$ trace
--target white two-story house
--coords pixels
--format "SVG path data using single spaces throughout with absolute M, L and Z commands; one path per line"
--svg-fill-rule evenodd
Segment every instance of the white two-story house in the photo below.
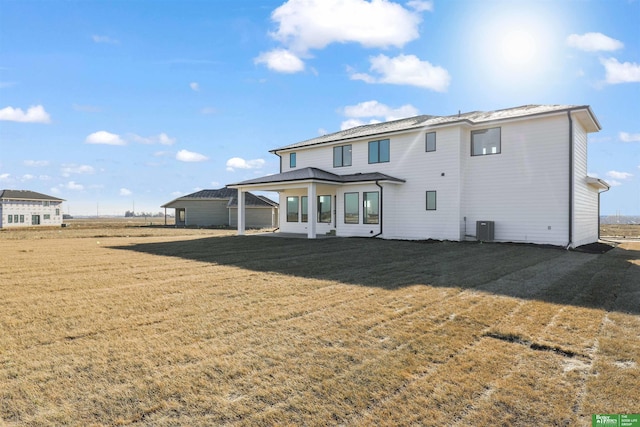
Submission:
M 24 190 L 0 190 L 0 228 L 9 228 L 39 226 L 61 226 L 63 217 L 62 210 L 62 202 L 65 200 L 32 191 Z
M 589 106 L 549 105 L 529 105 L 490 112 L 473 112 L 448 116 L 425 115 L 382 123 L 360 126 L 271 150 L 280 158 L 280 173 L 229 185 L 241 191 L 274 191 L 280 194 L 280 228 L 281 232 L 304 233 L 310 238 L 327 233 L 343 236 L 366 236 L 396 239 L 476 240 L 545 244 L 574 247 L 597 241 L 599 233 L 599 193 L 610 189 L 604 181 L 587 176 L 587 134 L 601 130 L 601 126 Z M 238 234 L 244 234 L 245 208 L 238 205 Z

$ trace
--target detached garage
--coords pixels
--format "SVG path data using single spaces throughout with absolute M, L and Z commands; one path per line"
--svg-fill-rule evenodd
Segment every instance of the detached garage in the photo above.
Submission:
M 228 226 L 233 227 L 237 226 L 237 190 L 225 187 L 220 189 L 203 190 L 180 197 L 161 206 L 175 209 L 176 226 L 188 226 L 217 227 Z M 278 204 L 266 197 L 253 194 L 245 191 L 246 227 L 251 228 L 278 228 Z

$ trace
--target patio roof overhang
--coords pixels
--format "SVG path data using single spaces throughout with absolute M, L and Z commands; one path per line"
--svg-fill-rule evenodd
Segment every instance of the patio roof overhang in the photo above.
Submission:
M 305 187 L 311 183 L 331 185 L 339 186 L 352 184 L 381 183 L 403 184 L 405 180 L 377 172 L 339 175 L 316 168 L 308 167 L 248 180 L 233 184 L 228 185 L 229 188 L 250 188 L 255 190 L 270 191 L 283 191 L 290 188 L 296 188 Z
M 602 192 L 607 191 L 610 189 L 610 185 L 605 181 L 601 179 L 593 177 L 587 176 L 586 180 L 588 185 L 589 185 L 597 189 Z

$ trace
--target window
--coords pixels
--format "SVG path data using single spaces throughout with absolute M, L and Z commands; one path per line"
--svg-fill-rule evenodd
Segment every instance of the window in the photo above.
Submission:
M 24 223 L 24 215 L 20 215 L 20 223 Z
M 343 145 L 345 146 L 334 147 L 333 152 L 334 160 L 334 167 L 338 167 L 351 166 L 352 164 L 352 145 Z
M 364 200 L 364 218 L 363 222 L 366 224 L 379 224 L 379 192 L 364 192 L 363 196 Z
M 425 151 L 428 152 L 436 151 L 436 133 L 434 132 L 429 132 L 431 133 L 426 133 L 425 138 Z
M 49 220 L 50 218 L 50 214 L 44 214 L 43 217 L 44 220 Z
M 19 215 L 15 214 L 17 215 L 13 215 L 14 219 L 14 223 L 18 223 L 19 219 Z
M 471 131 L 471 155 L 476 156 L 498 154 L 501 152 L 501 128 L 499 127 L 475 131 Z
M 301 196 L 301 222 L 308 222 L 308 196 Z
M 426 210 L 436 210 L 436 191 L 426 191 Z
M 13 221 L 13 217 L 12 215 L 8 215 L 8 223 L 12 223 Z
M 331 223 L 331 196 L 327 195 L 318 196 L 318 223 Z
M 43 204 L 44 207 L 46 207 L 50 206 L 50 201 L 44 201 Z
M 56 208 L 55 213 L 56 216 L 59 216 L 60 214 L 60 209 L 58 208 Z
M 294 153 L 290 153 L 289 157 L 290 163 L 290 168 L 295 168 L 296 166 L 296 156 L 297 158 L 295 151 Z
M 376 163 L 390 162 L 390 142 L 389 138 L 384 140 L 374 141 L 369 142 L 369 164 Z
M 344 224 L 359 224 L 359 193 L 344 193 L 344 210 L 345 208 L 344 217 Z
M 287 222 L 298 222 L 298 196 L 290 196 L 288 197 L 287 198 Z

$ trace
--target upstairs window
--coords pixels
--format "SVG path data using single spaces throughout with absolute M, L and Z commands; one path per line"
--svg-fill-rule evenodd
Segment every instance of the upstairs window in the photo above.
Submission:
M 425 151 L 428 152 L 436 151 L 436 133 L 434 132 L 430 132 L 425 134 Z
M 295 168 L 296 166 L 296 153 L 294 152 L 295 153 L 290 153 L 289 157 L 290 163 L 290 168 Z
M 368 154 L 369 164 L 377 163 L 390 162 L 390 142 L 389 138 L 384 140 L 374 141 L 370 141 L 368 145 Z
M 333 166 L 337 167 L 352 166 L 352 145 L 343 145 L 345 146 L 333 147 Z
M 471 156 L 479 156 L 497 154 L 501 154 L 501 128 L 499 127 L 474 131 L 471 132 Z

